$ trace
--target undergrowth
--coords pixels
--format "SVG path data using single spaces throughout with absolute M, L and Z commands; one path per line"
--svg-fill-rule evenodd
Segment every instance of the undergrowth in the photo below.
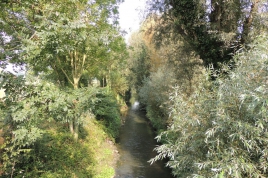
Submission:
M 115 146 L 111 140 L 113 139 L 106 133 L 104 125 L 94 118 L 88 118 L 80 130 L 80 137 L 77 143 L 74 141 L 72 136 L 68 131 L 66 124 L 56 123 L 49 123 L 46 127 L 46 131 L 41 139 L 36 142 L 31 148 L 26 148 L 30 151 L 26 153 L 22 153 L 20 157 L 19 163 L 14 163 L 16 168 L 16 174 L 12 175 L 14 177 L 29 177 L 52 178 L 88 177 L 93 178 L 101 178 L 112 177 L 115 173 L 113 167 L 115 163 Z M 9 177 L 3 173 L 0 177 Z

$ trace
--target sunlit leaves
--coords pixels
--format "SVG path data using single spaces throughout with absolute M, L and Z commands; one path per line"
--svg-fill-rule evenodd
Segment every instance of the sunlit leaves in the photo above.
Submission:
M 30 128 L 20 127 L 20 128 L 13 131 L 14 136 L 14 140 L 13 141 L 15 145 L 18 145 L 22 147 L 29 146 L 33 144 L 38 140 L 36 139 L 40 139 L 44 131 L 38 128 L 34 127 Z
M 175 0 L 171 1 L 159 0 L 148 0 L 149 10 L 153 15 L 151 17 L 157 20 L 154 30 L 158 32 L 154 34 L 154 38 L 157 44 L 163 44 L 163 41 L 167 38 L 174 41 L 178 41 L 178 39 L 183 38 L 195 51 L 203 61 L 205 66 L 209 66 L 211 63 L 218 68 L 220 67 L 219 63 L 228 62 L 232 59 L 232 54 L 239 49 L 239 46 L 249 44 L 254 33 L 257 34 L 261 30 L 267 31 L 267 27 L 263 19 L 261 24 L 258 22 L 261 16 L 265 17 L 267 13 L 265 10 L 261 11 L 260 9 L 265 9 L 265 5 L 266 1 L 260 0 L 255 1 L 241 0 L 230 0 L 226 1 L 220 0 Z
M 69 126 L 70 131 L 73 135 L 75 140 L 78 140 L 79 127 L 84 123 L 86 116 L 93 117 L 92 111 L 95 103 L 100 100 L 96 97 L 99 89 L 92 87 L 88 87 L 93 77 L 111 76 L 112 84 L 108 83 L 119 93 L 124 93 L 127 87 L 122 73 L 112 71 L 114 70 L 121 71 L 123 67 L 126 51 L 126 47 L 123 39 L 119 34 L 119 29 L 111 22 L 117 18 L 117 0 L 99 0 L 93 1 L 69 0 L 65 1 L 59 0 L 47 2 L 49 1 L 24 0 L 26 1 L 7 1 L 0 8 L 0 25 L 3 24 L 0 29 L 2 45 L 0 49 L 3 54 L 1 59 L 18 64 L 25 63 L 27 66 L 27 71 L 25 76 L 21 76 L 5 75 L 1 84 L 1 100 L 0 104 L 1 108 L 1 122 L 4 117 L 7 137 L 10 137 L 10 142 L 6 141 L 5 150 L 5 163 L 9 164 L 10 171 L 6 171 L 12 175 L 15 164 L 23 163 L 20 159 L 28 154 L 19 154 L 26 148 L 33 148 L 32 145 L 43 136 L 44 130 L 52 122 L 61 125 Z M 120 124 L 120 119 L 117 111 L 117 118 L 111 118 L 111 122 L 116 121 L 116 125 L 113 129 L 117 131 Z M 10 52 L 19 57 L 12 61 L 6 52 Z M 115 106 L 113 107 L 117 109 L 116 103 L 110 103 Z M 125 86 L 122 88 L 118 87 L 121 84 Z M 79 81 L 83 77 L 83 84 Z M 6 40 L 2 41 L 5 36 Z
M 267 65 L 267 40 L 267 36 L 264 35 L 257 38 L 255 43 L 251 46 L 250 50 L 241 52 L 236 55 L 237 65 L 235 70 L 229 72 L 230 76 L 223 78 L 219 77 L 215 82 L 215 87 L 208 85 L 209 81 L 202 80 L 202 85 L 189 97 L 183 97 L 183 93 L 180 88 L 176 88 L 170 99 L 173 104 L 170 112 L 172 123 L 167 132 L 162 133 L 158 138 L 163 140 L 165 144 L 156 148 L 159 154 L 153 161 L 166 157 L 170 158 L 168 165 L 173 169 L 173 173 L 179 177 L 263 177 L 267 177 L 268 159 L 267 155 L 268 137 L 267 126 L 268 128 L 267 115 L 267 78 L 268 74 Z
M 0 99 L 2 99 L 6 96 L 5 93 L 5 89 L 0 89 Z

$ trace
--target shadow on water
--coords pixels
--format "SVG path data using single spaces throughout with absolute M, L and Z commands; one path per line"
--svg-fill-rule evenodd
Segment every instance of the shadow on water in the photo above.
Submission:
M 159 161 L 151 165 L 147 161 L 156 156 L 156 154 L 153 150 L 157 144 L 154 138 L 155 136 L 148 122 L 144 113 L 138 110 L 138 103 L 135 103 L 128 112 L 128 113 L 124 119 L 124 124 L 121 128 L 117 147 L 118 147 L 120 158 L 117 164 L 116 173 L 115 178 L 174 178 L 171 174 L 171 170 L 165 167 L 164 161 Z

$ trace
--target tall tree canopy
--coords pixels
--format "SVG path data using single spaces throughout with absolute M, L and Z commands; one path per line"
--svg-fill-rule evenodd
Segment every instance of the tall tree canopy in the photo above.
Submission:
M 3 27 L 0 32 L 1 36 L 1 60 L 2 64 L 11 63 L 20 64 L 25 64 L 27 68 L 39 73 L 44 73 L 48 72 L 63 86 L 72 86 L 74 90 L 79 88 L 79 84 L 83 75 L 87 74 L 86 78 L 94 77 L 102 75 L 106 76 L 111 68 L 115 68 L 120 65 L 125 56 L 125 52 L 126 46 L 117 26 L 117 0 L 65 0 L 37 1 L 33 0 L 19 1 L 7 1 L 1 3 L 0 23 Z M 70 129 L 77 140 L 78 137 L 78 126 L 77 117 L 69 121 Z
M 262 28 L 256 25 L 259 19 L 257 14 L 261 12 L 260 9 L 264 5 L 261 0 L 229 0 L 231 1 L 213 0 L 149 0 L 150 8 L 150 12 L 156 14 L 162 14 L 160 15 L 153 15 L 160 24 L 154 29 L 159 32 L 155 34 L 155 40 L 158 42 L 167 37 L 177 41 L 179 37 L 182 38 L 188 42 L 201 58 L 206 66 L 212 63 L 217 66 L 219 62 L 228 62 L 231 58 L 230 53 L 233 53 L 241 45 L 247 44 L 251 31 L 254 30 L 258 31 Z

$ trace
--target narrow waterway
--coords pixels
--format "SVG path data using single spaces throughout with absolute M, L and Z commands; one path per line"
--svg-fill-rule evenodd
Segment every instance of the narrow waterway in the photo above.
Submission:
M 119 151 L 120 157 L 117 165 L 115 178 L 173 178 L 170 169 L 166 168 L 163 161 L 159 161 L 151 165 L 147 162 L 157 154 L 153 150 L 157 144 L 154 138 L 155 136 L 151 128 L 148 123 L 144 114 L 138 110 L 138 103 L 135 103 L 129 111 L 124 120 L 124 124 L 121 128 L 120 133 L 118 144 L 117 146 Z

